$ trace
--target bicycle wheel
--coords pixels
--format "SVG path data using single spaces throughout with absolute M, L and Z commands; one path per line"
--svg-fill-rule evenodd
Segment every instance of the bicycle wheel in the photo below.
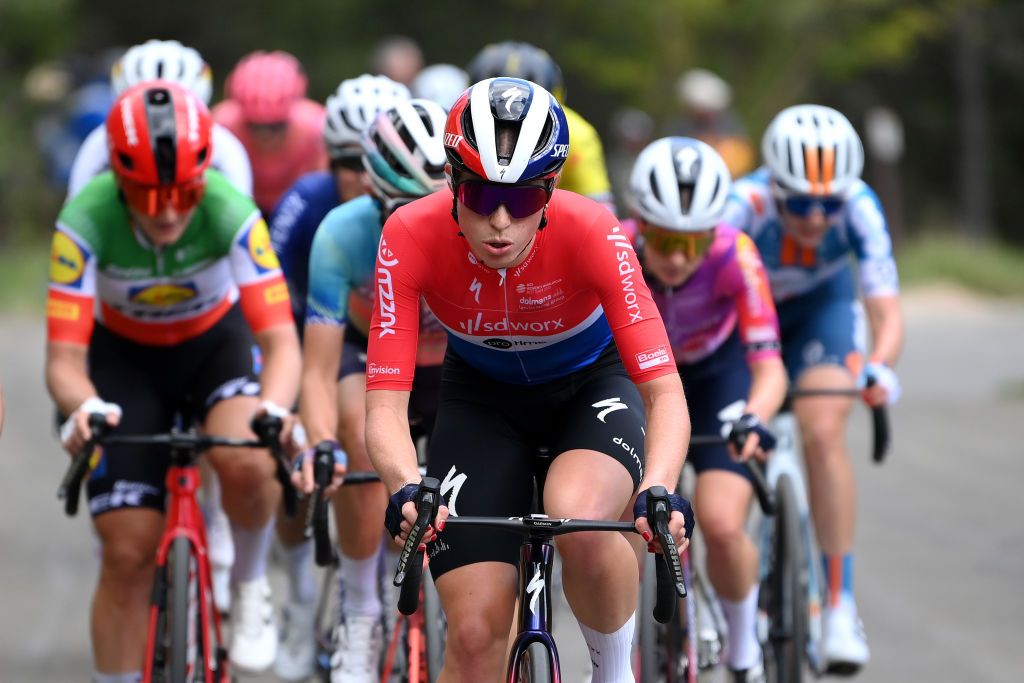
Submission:
M 652 616 L 656 599 L 656 556 L 649 553 L 644 556 L 643 574 L 640 590 L 638 645 L 639 653 L 640 683 L 671 683 L 687 680 L 687 664 L 685 636 L 686 630 L 681 618 L 685 603 L 681 599 L 669 624 L 658 624 Z
M 198 559 L 188 538 L 178 536 L 173 542 L 169 558 L 169 581 L 167 585 L 168 600 L 167 631 L 169 642 L 168 674 L 170 683 L 188 683 L 205 681 L 204 640 L 201 611 L 199 607 L 199 570 Z
M 777 683 L 796 683 L 802 680 L 807 636 L 806 569 L 796 497 L 790 478 L 784 474 L 779 476 L 775 487 L 776 509 L 771 550 L 772 555 L 770 569 L 764 585 L 768 618 L 768 646 L 765 653 L 768 680 Z
M 424 614 L 424 632 L 426 640 L 426 650 L 428 677 L 431 683 L 437 680 L 444 662 L 444 653 L 446 645 L 447 631 L 446 618 L 441 606 L 439 595 L 428 570 L 423 579 L 423 594 L 422 607 Z

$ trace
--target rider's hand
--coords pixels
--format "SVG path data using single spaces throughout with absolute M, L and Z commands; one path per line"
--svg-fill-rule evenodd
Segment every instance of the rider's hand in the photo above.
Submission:
M 254 423 L 261 418 L 268 415 L 281 420 L 280 442 L 286 454 L 293 457 L 305 447 L 305 431 L 300 428 L 296 432 L 297 417 L 288 409 L 268 400 L 262 400 L 253 415 L 252 422 Z M 304 443 L 299 443 L 300 438 Z
M 112 427 L 116 426 L 121 418 L 122 410 L 119 405 L 106 402 L 98 397 L 94 396 L 85 400 L 67 419 L 60 428 L 60 437 L 62 445 L 67 452 L 75 456 L 92 436 L 92 431 L 89 426 L 89 418 L 91 414 L 102 414 L 106 416 L 107 423 Z
M 774 448 L 776 440 L 774 436 L 755 414 L 747 413 L 732 423 L 730 432 L 727 438 L 727 446 L 731 457 L 735 460 L 741 462 L 753 457 L 761 461 L 766 461 L 769 452 Z
M 865 368 L 859 385 L 863 390 L 862 395 L 865 402 L 872 407 L 895 404 L 901 396 L 901 388 L 899 380 L 894 370 L 880 362 L 871 362 Z
M 675 493 L 669 493 L 669 502 L 671 510 L 668 526 L 669 533 L 672 535 L 680 554 L 688 547 L 695 521 L 694 515 L 689 501 Z M 648 551 L 662 553 L 662 545 L 653 531 L 652 521 L 647 519 L 647 500 L 649 487 L 638 494 L 633 508 L 634 520 L 634 526 L 648 544 Z
M 417 518 L 417 510 L 415 498 L 421 487 L 418 483 L 408 483 L 390 497 L 386 511 L 385 528 L 398 545 L 403 545 Z M 431 542 L 436 540 L 437 532 L 442 531 L 449 515 L 449 511 L 443 496 L 440 496 L 437 514 L 433 524 L 429 526 L 424 537 L 424 542 Z
M 325 440 L 318 443 L 316 447 L 304 450 L 295 461 L 296 469 L 293 473 L 292 479 L 295 487 L 305 495 L 309 495 L 313 492 L 316 485 L 315 472 L 314 468 L 317 450 L 328 449 L 332 454 L 334 466 L 331 475 L 331 480 L 325 488 L 323 497 L 327 498 L 335 493 L 342 483 L 347 470 L 347 454 L 336 441 Z

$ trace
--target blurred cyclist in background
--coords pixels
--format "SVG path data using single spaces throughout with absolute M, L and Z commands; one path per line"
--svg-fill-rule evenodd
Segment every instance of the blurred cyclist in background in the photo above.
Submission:
M 377 114 L 410 97 L 406 87 L 383 76 L 364 75 L 344 80 L 326 102 L 326 118 L 323 135 L 330 159 L 330 171 L 319 171 L 303 175 L 279 201 L 270 220 L 271 241 L 279 257 L 290 292 L 294 316 L 301 334 L 305 318 L 310 256 L 314 236 L 323 219 L 332 209 L 370 191 L 363 162 L 362 136 Z M 314 672 L 316 649 L 314 637 L 317 586 L 312 569 L 313 543 L 303 537 L 304 514 L 290 519 L 279 516 L 278 535 L 284 548 L 290 584 L 289 602 L 286 606 L 282 642 L 275 667 L 276 674 L 286 680 L 302 680 Z
M 110 81 L 116 97 L 138 83 L 159 79 L 179 84 L 191 90 L 209 107 L 212 94 L 212 71 L 197 51 L 174 40 L 163 41 L 154 39 L 128 49 L 111 68 Z M 246 151 L 237 138 L 223 126 L 214 124 L 212 131 L 212 152 L 211 167 L 223 174 L 240 192 L 252 196 L 252 172 Z M 101 120 L 87 137 L 78 151 L 71 169 L 68 185 L 67 199 L 74 197 L 93 177 L 110 168 L 106 129 Z
M 719 76 L 705 69 L 690 69 L 682 75 L 676 85 L 677 98 L 688 118 L 673 125 L 673 134 L 688 136 L 701 140 L 712 146 L 724 160 L 734 179 L 751 170 L 755 162 L 755 153 L 739 118 L 731 108 L 732 88 Z
M 424 61 L 422 50 L 414 40 L 405 36 L 388 36 L 379 41 L 372 54 L 369 63 L 369 68 L 372 73 L 383 75 L 410 88 L 415 77 L 423 67 Z
M 298 60 L 290 53 L 257 51 L 242 58 L 228 77 L 226 84 L 226 99 L 215 106 L 212 113 L 215 120 L 235 134 L 247 150 L 253 169 L 254 199 L 264 215 L 269 215 L 284 192 L 304 173 L 327 169 L 328 161 L 322 134 L 325 114 L 322 105 L 306 98 L 307 78 Z
M 884 213 L 873 190 L 861 180 L 863 148 L 858 134 L 844 114 L 823 105 L 799 105 L 782 110 L 771 122 L 761 142 L 765 166 L 734 184 L 725 219 L 749 234 L 761 251 L 778 309 L 785 365 L 791 382 L 800 389 L 864 388 L 864 400 L 871 405 L 894 404 L 902 391 L 893 367 L 903 343 L 903 321 L 898 295 L 898 276 Z M 845 442 L 845 428 L 853 400 L 840 397 L 795 400 L 793 410 L 802 434 L 812 512 L 826 577 L 827 597 L 823 618 L 823 655 L 827 668 L 834 673 L 853 673 L 869 660 L 869 650 L 852 591 L 853 551 L 856 505 L 854 474 Z M 865 308 L 874 346 L 865 367 Z M 855 258 L 865 305 L 859 303 L 850 256 Z
M 414 99 L 400 102 L 376 116 L 364 135 L 364 163 L 373 193 L 342 204 L 327 215 L 315 236 L 310 257 L 309 291 L 305 322 L 301 400 L 301 415 L 312 445 L 326 442 L 336 449 L 340 443 L 348 455 L 348 472 L 372 471 L 365 444 L 367 360 L 366 354 L 371 313 L 377 290 L 376 256 L 385 219 L 399 207 L 444 187 L 445 152 L 442 144 L 446 111 L 434 101 Z M 379 679 L 377 667 L 383 644 L 381 617 L 384 609 L 378 591 L 378 556 L 383 542 L 380 530 L 388 498 L 383 483 L 341 488 L 333 497 L 341 557 L 339 577 L 343 599 L 341 619 L 335 633 L 336 648 L 332 663 L 331 683 L 370 683 Z M 428 309 L 419 307 L 417 371 L 410 404 L 410 422 L 430 434 L 437 406 L 442 362 L 446 345 L 446 334 Z
M 422 69 L 413 81 L 411 88 L 414 97 L 432 100 L 448 110 L 459 96 L 469 87 L 468 75 L 465 71 L 451 64 L 435 64 Z
M 599 201 L 614 212 L 614 207 L 600 139 L 595 129 L 580 115 L 565 105 L 565 88 L 561 70 L 546 51 L 525 42 L 506 41 L 489 45 L 474 57 L 466 68 L 472 83 L 494 77 L 507 76 L 525 79 L 538 84 L 553 94 L 562 107 L 568 123 L 570 139 L 569 155 L 563 167 L 558 187 Z
M 744 530 L 753 492 L 751 475 L 741 461 L 752 457 L 765 458 L 767 449 L 760 439 L 768 433 L 764 425 L 778 411 L 786 395 L 787 379 L 781 356 L 778 323 L 765 270 L 751 238 L 721 221 L 731 182 L 726 164 L 711 146 L 691 138 L 671 137 L 654 141 L 639 154 L 631 178 L 631 200 L 641 231 L 637 250 L 648 286 L 662 316 L 687 395 L 690 418 L 695 434 L 745 437 L 742 452 L 737 453 L 731 444 L 693 449 L 688 459 L 696 471 L 695 512 L 706 543 L 708 574 L 722 605 L 729 632 L 727 663 L 734 681 L 750 682 L 766 680 L 756 628 L 759 562 L 757 549 Z

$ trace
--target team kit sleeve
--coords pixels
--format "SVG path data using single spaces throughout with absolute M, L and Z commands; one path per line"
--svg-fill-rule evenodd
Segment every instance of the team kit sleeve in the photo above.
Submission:
M 282 324 L 293 324 L 289 293 L 276 255 L 271 244 L 269 232 L 266 223 L 257 211 L 253 213 L 233 238 L 229 251 L 229 261 L 234 278 L 239 288 L 242 312 L 254 334 Z
M 766 358 L 781 357 L 781 346 L 778 316 L 772 297 L 767 274 L 755 244 L 746 234 L 741 233 L 737 235 L 735 263 L 740 272 L 742 285 L 736 296 L 739 334 L 746 351 L 748 364 Z
M 90 180 L 110 167 L 106 130 L 105 126 L 101 125 L 91 131 L 79 148 L 73 161 L 69 174 L 66 202 L 75 197 Z
M 892 251 L 892 244 L 882 207 L 874 192 L 865 187 L 863 191 L 850 200 L 848 206 L 848 217 L 851 241 L 858 263 L 861 287 L 866 297 L 892 296 L 898 294 L 899 288 L 898 272 Z
M 346 324 L 348 311 L 348 304 L 353 272 L 350 255 L 339 235 L 339 229 L 344 223 L 329 220 L 332 214 L 328 214 L 315 233 L 309 256 L 308 282 L 305 323 L 339 326 Z
M 597 292 L 624 365 L 634 383 L 642 383 L 676 371 L 675 361 L 663 322 L 642 275 L 642 271 L 630 239 L 611 213 L 602 209 L 586 234 L 584 246 L 577 261 L 585 268 L 591 287 Z
M 47 326 L 47 341 L 52 342 L 62 342 L 88 346 L 94 326 L 94 300 L 96 292 L 96 277 L 97 259 L 94 248 L 67 226 L 58 223 L 51 245 L 48 293 L 46 310 Z
M 377 293 L 369 335 L 367 361 L 367 389 L 411 391 L 415 370 L 420 318 L 421 274 L 425 276 L 427 263 L 398 215 L 393 215 L 385 224 L 379 245 L 375 271 Z

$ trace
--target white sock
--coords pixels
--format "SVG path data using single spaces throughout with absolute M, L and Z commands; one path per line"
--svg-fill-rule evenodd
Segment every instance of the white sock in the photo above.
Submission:
M 93 678 L 93 683 L 140 683 L 142 679 L 142 672 L 136 672 L 112 674 L 101 673 L 94 671 Z
M 374 552 L 368 558 L 362 559 L 351 558 L 341 553 L 339 577 L 342 595 L 342 615 L 347 616 L 357 616 L 378 617 L 383 613 L 378 592 L 378 553 Z
M 593 670 L 591 683 L 635 683 L 631 666 L 631 651 L 636 613 L 634 612 L 618 630 L 610 634 L 601 633 L 592 629 L 581 623 L 579 625 L 589 649 Z
M 261 578 L 266 575 L 266 562 L 273 536 L 274 526 L 274 520 L 272 517 L 263 528 L 252 530 L 244 529 L 232 524 L 232 534 L 235 551 L 235 561 L 232 568 L 232 583 L 247 582 Z
M 761 647 L 757 637 L 756 626 L 759 587 L 756 582 L 746 597 L 742 601 L 736 602 L 720 599 L 729 632 L 729 639 L 727 657 L 727 665 L 730 669 L 743 671 L 750 668 L 761 662 Z
M 294 547 L 284 549 L 290 589 L 291 602 L 307 605 L 313 603 L 317 598 L 317 587 L 312 568 L 312 560 L 314 548 L 313 540 L 307 540 Z

